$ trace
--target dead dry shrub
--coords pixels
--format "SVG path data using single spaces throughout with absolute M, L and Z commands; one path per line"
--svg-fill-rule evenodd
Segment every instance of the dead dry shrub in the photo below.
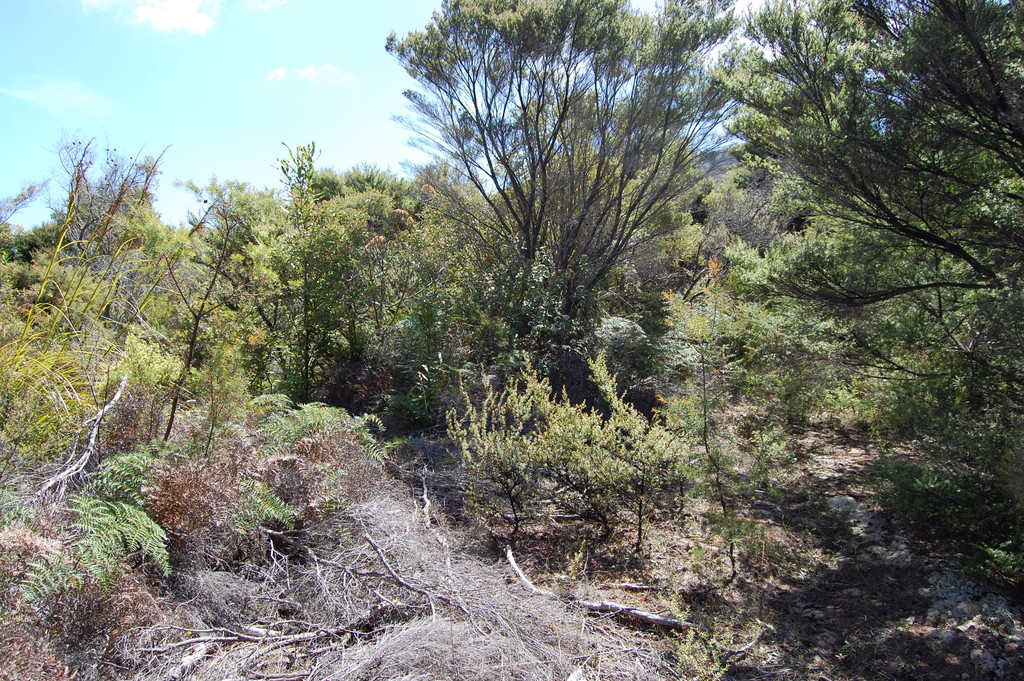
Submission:
M 166 425 L 166 403 L 167 399 L 165 391 L 146 386 L 131 386 L 123 397 L 104 420 L 100 441 L 104 455 L 109 455 L 128 450 L 135 446 L 155 441 L 162 433 L 162 427 Z
M 297 510 L 299 519 L 302 524 L 311 522 L 340 507 L 365 501 L 391 485 L 382 465 L 365 454 L 363 449 L 352 435 L 316 433 L 300 440 L 283 453 L 272 456 L 260 463 L 260 478 L 278 497 Z
M 279 607 L 275 600 L 276 593 L 269 592 L 264 582 L 248 579 L 241 575 L 226 571 L 194 570 L 176 575 L 172 586 L 175 597 L 189 603 L 188 614 L 189 620 L 202 626 L 241 627 L 250 623 L 276 617 Z
M 154 626 L 166 620 L 167 616 L 153 592 L 153 587 L 145 583 L 143 575 L 125 569 L 113 588 L 102 588 L 96 583 L 86 582 L 79 588 L 67 593 L 59 602 L 43 623 L 48 634 L 67 654 L 73 669 L 84 669 L 91 666 L 90 662 L 98 660 L 117 664 L 121 662 L 118 645 L 122 637 L 137 629 Z
M 43 572 L 52 564 L 63 562 L 66 558 L 61 543 L 55 539 L 44 537 L 24 526 L 13 526 L 0 529 L 0 615 L 1 621 L 27 615 L 27 611 L 31 609 L 31 591 L 34 581 L 34 577 L 41 578 Z
M 211 463 L 191 463 L 180 465 L 160 464 L 154 472 L 150 482 L 144 490 L 146 512 L 168 533 L 171 564 L 177 568 L 200 563 L 204 556 L 215 560 L 226 561 L 238 550 L 239 538 L 234 519 L 234 513 L 242 497 L 237 476 L 225 462 Z
M 520 584 L 506 565 L 493 565 L 474 556 L 465 540 L 450 532 L 410 500 L 392 492 L 349 505 L 293 535 L 290 541 L 302 547 L 290 555 L 278 554 L 261 566 L 246 565 L 244 585 L 236 574 L 226 584 L 207 580 L 206 589 L 225 593 L 223 600 L 247 615 L 225 624 L 193 595 L 181 607 L 204 619 L 207 629 L 182 630 L 153 628 L 141 632 L 134 649 L 137 681 L 177 676 L 195 681 L 219 681 L 226 678 L 300 678 L 318 681 L 349 679 L 468 679 L 503 680 L 566 679 L 579 670 L 587 680 L 665 678 L 667 666 L 655 651 L 627 637 L 612 621 L 592 619 L 558 600 L 533 593 Z M 277 608 L 277 613 L 252 605 L 259 600 Z
M 77 676 L 66 664 L 43 633 L 33 628 L 19 625 L 0 627 L 0 675 L 0 681 L 69 681 Z
M 8 527 L 0 531 L 0 609 L 3 623 L 0 634 L 0 679 L 92 679 L 96 674 L 82 674 L 82 670 L 95 669 L 96 659 L 117 664 L 116 646 L 127 631 L 155 625 L 165 619 L 164 613 L 144 575 L 124 567 L 114 584 L 103 587 L 80 568 L 67 544 L 35 533 L 25 527 Z

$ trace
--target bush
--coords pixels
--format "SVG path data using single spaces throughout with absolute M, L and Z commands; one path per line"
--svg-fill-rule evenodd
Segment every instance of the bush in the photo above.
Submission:
M 620 510 L 631 516 L 637 552 L 642 548 L 645 524 L 653 512 L 657 497 L 679 480 L 684 456 L 683 446 L 658 420 L 650 421 L 622 398 L 615 388 L 615 381 L 601 356 L 589 366 L 606 405 L 604 413 L 553 395 L 550 384 L 529 372 L 500 394 L 489 388 L 479 409 L 470 404 L 462 417 L 449 413 L 449 429 L 464 458 L 471 479 L 470 498 L 475 508 L 491 516 L 509 515 L 514 533 L 536 511 L 541 493 L 549 494 L 557 506 L 584 519 L 597 522 L 607 536 L 617 524 Z
M 1019 507 L 1009 495 L 997 485 L 996 479 L 966 468 L 953 472 L 947 467 L 928 466 L 909 462 L 887 460 L 879 465 L 876 472 L 881 482 L 880 499 L 885 507 L 907 521 L 914 532 L 930 540 L 943 543 L 960 552 L 968 567 L 1006 585 L 1018 587 L 1024 585 L 1024 526 Z

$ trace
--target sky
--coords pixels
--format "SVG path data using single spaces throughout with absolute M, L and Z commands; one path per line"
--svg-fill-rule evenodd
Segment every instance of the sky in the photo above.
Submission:
M 344 170 L 364 162 L 401 172 L 402 162 L 423 163 L 428 158 L 409 144 L 411 134 L 393 119 L 408 112 L 401 92 L 415 85 L 384 47 L 391 31 L 403 35 L 426 26 L 441 0 L 4 0 L 0 0 L 0 25 L 4 26 L 5 53 L 0 65 L 0 198 L 15 196 L 25 184 L 59 176 L 56 150 L 63 139 L 94 139 L 99 149 L 110 147 L 129 157 L 162 155 L 155 206 L 164 222 L 180 225 L 193 205 L 190 192 L 177 184 L 190 181 L 203 186 L 213 179 L 246 181 L 258 188 L 281 186 L 278 162 L 290 147 L 315 142 L 320 154 L 317 166 Z M 49 202 L 60 203 L 60 182 L 50 181 L 49 193 L 13 217 L 11 223 L 32 227 L 49 219 Z M 633 0 L 634 7 L 652 10 L 657 0 Z

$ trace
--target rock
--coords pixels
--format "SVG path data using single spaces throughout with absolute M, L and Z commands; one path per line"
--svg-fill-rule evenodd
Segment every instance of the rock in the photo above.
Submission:
M 845 495 L 838 495 L 830 498 L 827 503 L 830 509 L 835 512 L 842 515 L 849 515 L 857 511 L 860 505 L 856 500 L 849 496 Z
M 927 637 L 937 645 L 946 650 L 950 650 L 954 648 L 964 640 L 962 636 L 957 631 L 949 629 L 937 629 L 929 634 Z
M 995 671 L 997 664 L 996 660 L 993 655 L 982 649 L 974 649 L 970 654 L 970 659 L 972 663 L 978 670 L 986 672 L 991 672 Z

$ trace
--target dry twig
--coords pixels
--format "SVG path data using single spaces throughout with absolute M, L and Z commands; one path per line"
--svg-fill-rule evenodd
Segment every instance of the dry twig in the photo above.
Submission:
M 622 604 L 608 601 L 593 602 L 580 600 L 569 601 L 591 612 L 606 613 L 625 619 L 637 621 L 647 624 L 678 630 L 684 630 L 690 628 L 699 628 L 696 624 L 660 615 Z M 506 558 L 522 583 L 534 593 L 554 598 L 559 597 L 553 592 L 536 587 L 526 576 L 516 561 L 510 546 L 506 546 Z
M 76 460 L 73 454 L 66 463 L 64 469 L 49 479 L 40 489 L 37 494 L 41 496 L 51 489 L 57 487 L 57 497 L 63 496 L 68 480 L 84 471 L 93 454 L 99 429 L 103 418 L 110 409 L 114 407 L 120 399 L 129 379 L 129 375 L 125 375 L 121 380 L 112 398 L 92 417 L 83 423 L 83 427 L 92 423 L 88 440 L 86 446 Z

